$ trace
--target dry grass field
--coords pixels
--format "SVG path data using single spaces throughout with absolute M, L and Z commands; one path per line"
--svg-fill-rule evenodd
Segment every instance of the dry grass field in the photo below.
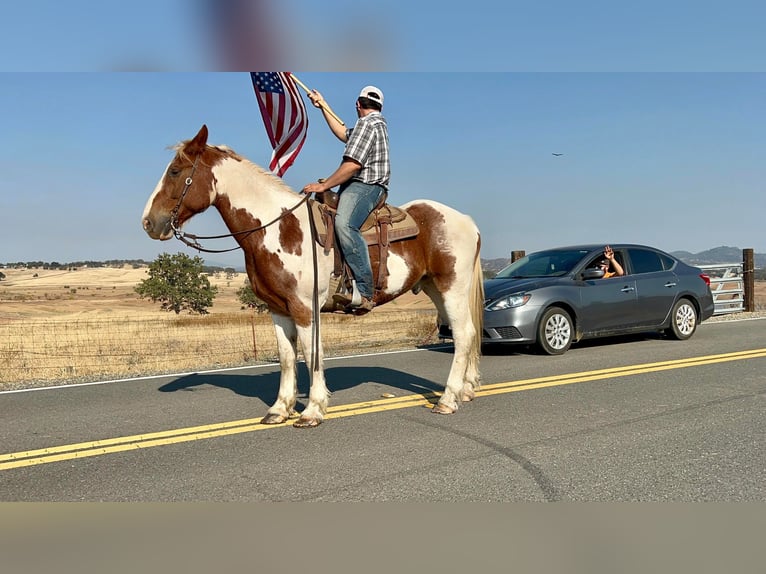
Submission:
M 3 269 L 6 279 L 0 282 L 0 390 L 14 388 L 153 374 L 182 372 L 275 361 L 277 354 L 272 324 L 268 314 L 257 314 L 242 308 L 235 294 L 245 283 L 245 275 L 240 273 L 228 278 L 222 273 L 209 278 L 219 290 L 209 314 L 204 316 L 170 313 L 159 310 L 159 304 L 139 298 L 133 288 L 147 277 L 147 268 L 84 268 L 71 271 L 32 269 Z M 323 314 L 322 335 L 327 356 L 400 348 L 436 343 L 436 312 L 427 296 L 408 294 L 361 317 L 338 314 Z M 766 282 L 756 282 L 756 309 L 766 309 Z
M 32 269 L 4 269 L 5 278 L 0 285 L 0 390 L 14 388 L 163 373 L 183 372 L 274 361 L 277 357 L 276 344 L 270 316 L 242 308 L 235 294 L 246 282 L 244 272 L 227 277 L 222 273 L 210 277 L 211 284 L 218 286 L 218 294 L 207 316 L 161 312 L 158 303 L 139 298 L 133 289 L 147 276 L 147 268 L 120 268 L 84 268 L 71 271 Z M 393 348 L 402 348 L 436 342 L 436 312 L 427 296 L 409 294 L 360 318 L 341 314 L 323 314 L 323 337 L 326 356 Z
M 168 315 L 159 310 L 159 305 L 139 298 L 133 288 L 148 276 L 146 268 L 135 269 L 129 266 L 118 268 L 83 268 L 73 271 L 30 269 L 2 269 L 7 278 L 0 282 L 0 320 L 13 319 L 78 318 L 126 313 L 132 317 L 139 316 L 155 317 Z M 245 273 L 234 274 L 230 279 L 220 273 L 209 277 L 211 283 L 219 289 L 213 305 L 209 310 L 211 315 L 217 315 L 243 311 L 235 293 L 246 283 Z M 426 295 L 417 295 L 407 295 L 375 310 L 375 312 L 386 312 L 417 309 L 434 309 Z

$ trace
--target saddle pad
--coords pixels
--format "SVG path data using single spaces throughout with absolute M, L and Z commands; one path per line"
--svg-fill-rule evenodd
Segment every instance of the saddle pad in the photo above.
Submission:
M 363 225 L 361 229 L 367 245 L 376 245 L 378 242 L 377 223 L 382 220 L 391 224 L 387 234 L 389 242 L 401 240 L 416 236 L 419 232 L 419 226 L 412 216 L 407 212 L 397 207 L 385 203 L 382 207 L 372 212 Z M 311 210 L 313 221 L 317 234 L 317 241 L 323 248 L 326 244 L 327 226 L 325 222 L 325 217 L 334 217 L 334 210 L 323 204 L 310 199 Z

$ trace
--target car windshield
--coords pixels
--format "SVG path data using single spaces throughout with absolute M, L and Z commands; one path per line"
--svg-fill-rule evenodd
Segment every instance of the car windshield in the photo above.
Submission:
M 588 250 L 551 250 L 533 253 L 523 257 L 501 270 L 494 278 L 524 278 L 557 277 L 569 274 L 583 258 L 588 254 Z

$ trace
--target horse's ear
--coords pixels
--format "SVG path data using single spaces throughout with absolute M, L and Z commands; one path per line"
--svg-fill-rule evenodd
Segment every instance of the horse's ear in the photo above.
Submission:
M 202 153 L 206 147 L 208 135 L 208 129 L 205 123 L 203 124 L 196 136 L 191 140 L 189 142 L 185 148 L 186 153 L 193 155 Z

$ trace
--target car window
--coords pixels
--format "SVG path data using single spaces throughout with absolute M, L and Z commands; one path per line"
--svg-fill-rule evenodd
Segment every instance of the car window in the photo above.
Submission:
M 661 260 L 663 264 L 663 266 L 665 270 L 669 270 L 673 269 L 676 263 L 676 261 L 672 258 L 668 256 L 663 254 L 659 254 Z
M 519 259 L 498 273 L 495 278 L 526 277 L 541 277 L 562 276 L 571 272 L 584 255 L 583 251 L 561 251 L 557 250 L 534 253 Z
M 591 268 L 595 268 L 599 267 L 599 262 L 605 259 L 603 252 L 597 256 L 592 259 L 584 268 L 586 269 Z M 614 253 L 614 257 L 618 264 L 624 269 L 627 275 L 627 270 L 625 269 L 625 265 L 623 261 L 623 258 L 620 252 L 616 251 Z
M 596 268 L 599 266 L 599 262 L 604 258 L 603 254 L 600 255 L 592 259 L 585 267 L 586 269 L 591 268 Z
M 658 253 L 653 251 L 638 249 L 629 249 L 628 251 L 632 268 L 632 272 L 637 274 L 644 273 L 649 273 L 667 270 L 667 262 L 663 262 L 663 257 Z

